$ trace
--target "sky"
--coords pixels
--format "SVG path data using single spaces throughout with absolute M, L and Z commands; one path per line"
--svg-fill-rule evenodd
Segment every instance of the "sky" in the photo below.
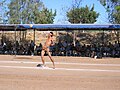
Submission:
M 56 10 L 57 10 L 57 14 L 54 21 L 55 24 L 64 24 L 62 23 L 67 24 L 68 23 L 65 18 L 65 13 L 64 13 L 67 9 L 67 8 L 71 7 L 74 0 L 42 0 L 42 1 L 46 7 L 53 10 L 53 11 Z M 107 24 L 108 23 L 107 18 L 107 14 L 105 9 L 100 3 L 98 0 L 82 0 L 81 6 L 83 7 L 87 5 L 88 7 L 92 7 L 93 3 L 95 7 L 95 11 L 96 11 L 100 14 L 97 20 L 98 21 L 94 23 L 97 24 Z M 65 8 L 65 10 L 62 9 Z

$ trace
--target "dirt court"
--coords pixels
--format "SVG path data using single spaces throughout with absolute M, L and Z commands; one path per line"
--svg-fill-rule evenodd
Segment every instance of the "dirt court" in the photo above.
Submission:
M 36 68 L 37 64 L 42 64 L 39 56 L 24 56 L 0 55 L 0 90 L 120 90 L 120 58 L 109 58 L 97 59 L 85 57 L 69 57 L 55 56 L 53 57 L 55 61 L 56 69 L 52 69 L 52 64 L 47 56 L 46 58 L 45 56 L 46 64 L 48 68 L 43 68 L 37 67 Z

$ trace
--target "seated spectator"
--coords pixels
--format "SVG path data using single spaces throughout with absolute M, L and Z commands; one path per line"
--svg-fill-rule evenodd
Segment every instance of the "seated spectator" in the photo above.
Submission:
M 91 57 L 94 58 L 96 54 L 95 50 L 96 51 L 95 49 L 95 45 L 91 45 Z
M 65 47 L 63 45 L 60 49 L 60 55 L 65 55 Z
M 84 44 L 81 48 L 81 55 L 84 57 L 86 54 L 85 55 L 86 51 L 86 45 Z

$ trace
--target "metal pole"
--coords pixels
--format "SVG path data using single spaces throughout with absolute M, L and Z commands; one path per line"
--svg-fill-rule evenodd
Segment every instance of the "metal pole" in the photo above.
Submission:
M 34 30 L 34 52 L 33 52 L 35 55 L 35 41 L 36 43 L 35 38 L 35 28 Z
M 15 26 L 15 57 L 17 52 L 16 47 L 16 32 L 17 26 Z
M 75 29 L 74 31 L 73 42 L 73 43 L 75 47 L 75 42 L 76 38 Z
M 103 45 L 105 45 L 104 39 L 105 41 L 104 36 L 104 29 L 103 31 Z
M 34 30 L 34 44 L 35 42 L 35 28 Z

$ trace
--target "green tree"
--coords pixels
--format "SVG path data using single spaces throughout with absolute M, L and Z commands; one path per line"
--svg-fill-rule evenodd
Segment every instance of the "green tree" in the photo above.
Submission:
M 100 2 L 105 8 L 108 13 L 108 18 L 110 23 L 115 24 L 120 24 L 120 0 L 99 0 Z M 120 32 L 120 31 L 116 30 L 114 30 L 115 32 L 116 38 L 117 36 L 117 41 L 120 42 L 119 40 Z
M 74 7 L 67 12 L 68 21 L 72 23 L 93 23 L 97 21 L 96 19 L 97 19 L 99 15 L 100 14 L 95 11 L 94 10 L 94 4 L 90 10 L 89 8 L 86 4 L 86 7 L 80 7 L 82 8 L 76 7 Z
M 46 8 L 41 0 L 10 0 L 10 3 L 8 5 L 8 10 L 10 10 L 6 13 L 8 17 L 8 23 L 11 24 L 42 24 L 53 23 L 54 21 L 53 22 L 55 15 L 56 17 L 56 11 L 53 12 L 50 8 L 50 10 Z M 22 35 L 22 39 L 20 40 L 24 40 L 26 37 L 26 35 L 27 31 L 23 31 L 25 32 L 16 32 L 20 34 L 17 34 L 21 36 L 17 36 L 21 38 Z
M 116 12 L 113 13 L 114 22 L 118 24 L 120 24 L 120 6 L 116 6 L 115 10 L 116 8 Z
M 120 19 L 119 21 L 120 17 L 119 19 L 120 15 L 119 13 L 120 11 L 119 7 L 120 9 L 120 0 L 99 0 L 100 2 L 105 8 L 108 13 L 108 18 L 110 23 L 116 24 L 120 24 Z
M 56 11 L 53 13 L 52 9 L 48 10 L 47 8 L 43 8 L 43 10 L 38 13 L 38 17 L 36 17 L 34 22 L 37 23 L 46 24 L 53 23 L 54 19 L 56 15 Z
M 19 18 L 20 12 L 20 7 L 19 0 L 13 0 L 9 3 L 11 4 L 8 4 L 9 11 L 7 12 L 8 16 L 8 22 L 11 24 L 20 24 L 20 16 Z
M 72 23 L 93 23 L 97 21 L 96 19 L 97 19 L 99 15 L 100 14 L 95 11 L 94 10 L 94 6 L 93 4 L 92 8 L 90 8 L 86 5 L 85 7 L 80 7 L 81 1 L 83 0 L 77 0 L 79 1 L 76 0 L 75 1 L 72 6 L 72 8 L 67 11 L 66 15 L 68 19 L 69 22 Z M 78 36 L 78 34 L 82 33 L 80 31 L 76 32 L 74 29 L 73 34 L 73 42 L 75 46 L 76 36 Z
M 9 18 L 7 19 L 9 19 L 9 23 L 12 24 L 20 24 L 20 23 L 25 24 L 36 23 L 34 24 L 43 23 L 53 23 L 54 18 L 56 15 L 56 10 L 54 13 L 52 10 L 48 10 L 44 5 L 42 1 L 41 3 L 41 0 L 11 0 L 10 4 L 8 6 L 9 10 L 8 14 Z M 47 18 L 48 17 L 50 18 Z

